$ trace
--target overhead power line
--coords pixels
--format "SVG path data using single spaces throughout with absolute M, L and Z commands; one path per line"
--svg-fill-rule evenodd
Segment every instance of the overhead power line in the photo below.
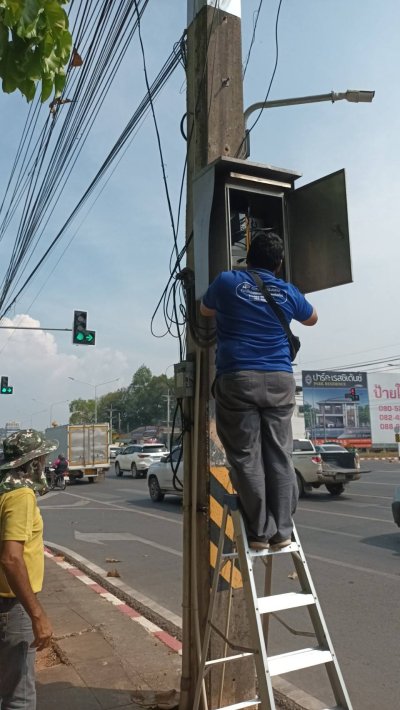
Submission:
M 243 79 L 246 73 L 250 58 L 252 50 L 255 40 L 257 28 L 258 23 L 261 9 L 263 4 L 263 0 L 260 0 L 258 8 L 253 15 L 254 19 L 253 26 L 253 31 L 251 40 L 249 48 L 246 59 L 244 64 L 243 75 Z
M 67 219 L 18 291 L 12 298 L 3 308 L 0 315 L 1 318 L 8 312 L 34 277 L 49 255 L 96 188 L 103 177 L 107 172 L 130 138 L 132 133 L 136 128 L 138 124 L 149 109 L 150 103 L 150 96 L 153 101 L 164 86 L 181 61 L 180 41 L 175 46 L 164 65 L 143 99 L 116 142 L 88 187 Z
M 4 308 L 6 300 L 16 288 L 43 238 L 47 226 L 65 187 L 72 174 L 87 138 L 95 122 L 133 36 L 138 26 L 138 22 L 150 0 L 127 0 L 94 2 L 88 1 L 72 5 L 76 9 L 74 39 L 76 48 L 82 54 L 83 62 L 77 71 L 72 60 L 67 70 L 66 85 L 62 96 L 48 107 L 40 105 L 39 97 L 29 111 L 1 206 L 0 239 L 5 236 L 17 214 L 20 213 L 16 235 L 8 266 L 3 276 L 0 295 L 0 311 Z M 48 111 L 43 125 L 37 133 L 38 122 L 44 111 Z

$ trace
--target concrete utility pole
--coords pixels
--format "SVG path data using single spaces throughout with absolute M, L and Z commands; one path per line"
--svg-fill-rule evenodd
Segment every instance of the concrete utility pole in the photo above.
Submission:
M 193 228 L 193 181 L 200 170 L 219 157 L 237 155 L 243 145 L 244 131 L 241 38 L 241 0 L 188 0 L 187 73 L 187 137 L 188 141 L 187 188 L 187 238 L 191 235 Z M 196 376 L 199 380 L 198 406 L 191 400 L 186 400 L 185 419 L 191 423 L 191 431 L 185 438 L 184 519 L 183 661 L 180 710 L 188 710 L 192 707 L 197 674 L 199 645 L 202 641 L 209 600 L 212 516 L 210 512 L 210 457 L 209 450 L 210 428 L 209 406 L 211 375 L 214 365 L 214 349 L 200 351 L 188 334 L 188 359 L 195 359 Z M 237 694 L 238 686 L 249 680 L 242 677 L 231 682 L 230 676 L 227 684 L 231 686 L 233 696 Z M 194 269 L 193 241 L 188 247 L 187 266 Z M 213 675 L 206 691 L 210 705 L 215 695 Z M 223 703 L 232 702 L 231 697 L 225 695 Z M 197 466 L 197 476 L 193 473 Z

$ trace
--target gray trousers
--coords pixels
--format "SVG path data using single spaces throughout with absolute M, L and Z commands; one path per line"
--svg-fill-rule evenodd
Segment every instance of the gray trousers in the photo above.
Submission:
M 0 710 L 35 710 L 36 706 L 35 671 L 35 648 L 30 647 L 34 639 L 31 620 L 20 603 L 16 600 L 0 598 Z
M 289 538 L 293 528 L 292 518 L 298 499 L 298 490 L 292 458 L 292 438 L 291 421 L 295 400 L 295 382 L 292 374 L 284 372 L 240 371 L 219 376 L 216 381 L 215 391 L 216 407 L 216 423 L 218 435 L 224 447 L 230 470 L 231 481 L 238 494 L 248 534 L 250 540 L 267 540 L 274 536 L 278 540 Z

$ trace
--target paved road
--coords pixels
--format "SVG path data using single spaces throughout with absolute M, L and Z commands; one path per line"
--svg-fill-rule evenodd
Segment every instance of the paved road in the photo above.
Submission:
M 394 525 L 391 514 L 391 503 L 394 487 L 400 483 L 400 465 L 373 461 L 371 472 L 347 489 L 346 493 L 336 500 L 322 489 L 301 501 L 296 516 L 296 523 L 342 669 L 356 710 L 391 710 L 398 707 L 399 648 L 400 628 L 399 608 L 400 590 L 400 530 Z M 112 470 L 105 481 L 94 485 L 83 483 L 69 487 L 66 492 L 50 493 L 40 501 L 45 523 L 46 539 L 72 549 L 105 569 L 110 566 L 106 559 L 119 559 L 118 567 L 123 581 L 177 614 L 181 614 L 182 517 L 180 500 L 172 497 L 157 505 L 149 499 L 146 480 L 127 478 L 116 478 Z M 271 623 L 271 653 L 280 652 L 311 643 L 309 638 L 300 640 L 291 636 L 277 623 Z M 312 670 L 302 674 L 291 674 L 290 680 L 327 700 L 326 687 L 321 681 L 321 673 Z M 294 582 L 288 578 L 291 568 L 288 559 L 273 571 L 277 591 L 290 591 Z M 305 616 L 291 611 L 289 623 L 308 631 L 309 625 Z

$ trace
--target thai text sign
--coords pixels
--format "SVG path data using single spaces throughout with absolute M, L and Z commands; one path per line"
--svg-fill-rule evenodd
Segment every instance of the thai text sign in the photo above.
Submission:
M 400 378 L 399 374 L 393 373 L 368 373 L 367 377 L 370 408 L 370 418 L 373 444 L 393 444 L 396 440 L 395 434 L 400 431 Z

